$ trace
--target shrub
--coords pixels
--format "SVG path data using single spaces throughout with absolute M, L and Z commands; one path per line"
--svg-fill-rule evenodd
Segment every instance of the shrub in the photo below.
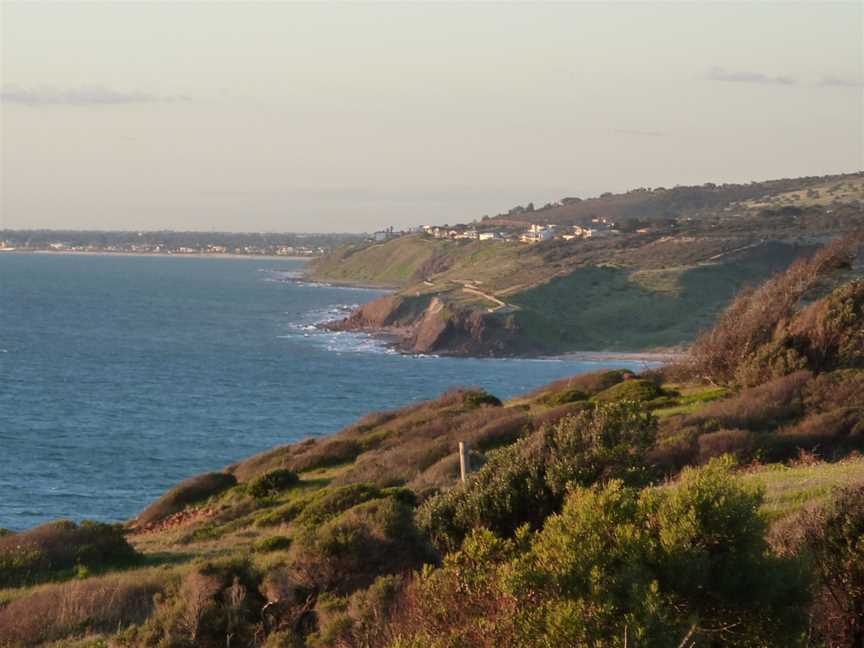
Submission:
M 652 381 L 641 379 L 633 379 L 619 383 L 601 392 L 594 396 L 595 401 L 606 402 L 624 400 L 638 402 L 650 401 L 659 397 L 663 394 L 662 390 Z
M 343 464 L 354 460 L 363 450 L 362 443 L 355 439 L 342 438 L 337 437 L 320 442 L 310 446 L 304 452 L 296 454 L 289 462 L 292 469 L 296 471 L 306 471 Z
M 473 429 L 466 430 L 465 434 L 459 435 L 463 440 L 470 444 L 470 448 L 484 451 L 512 443 L 523 435 L 531 426 L 531 418 L 518 412 L 512 412 L 510 416 L 497 419 Z
M 728 454 L 733 455 L 739 460 L 746 460 L 752 455 L 755 443 L 752 433 L 746 430 L 734 429 L 724 429 L 704 434 L 698 437 L 698 452 L 699 460 L 704 463 L 713 458 Z
M 483 406 L 501 407 L 502 403 L 498 398 L 484 390 L 469 390 L 463 393 L 463 405 L 468 408 L 477 408 Z
M 236 476 L 225 473 L 209 473 L 187 479 L 169 491 L 139 514 L 136 521 L 139 526 L 144 526 L 155 523 L 179 511 L 192 504 L 200 502 L 220 493 L 236 485 L 237 481 Z
M 632 371 L 624 369 L 615 369 L 581 374 L 556 381 L 531 393 L 530 397 L 544 396 L 551 397 L 553 394 L 568 390 L 577 390 L 590 395 L 596 394 L 624 380 L 634 376 Z
M 128 543 L 120 526 L 87 521 L 78 525 L 69 521 L 56 521 L 36 527 L 28 531 L 0 537 L 0 586 L 16 586 L 38 582 L 82 566 L 93 569 L 108 565 L 125 565 L 137 559 L 138 555 Z
M 715 420 L 723 427 L 756 430 L 773 427 L 783 422 L 801 415 L 804 409 L 804 396 L 805 390 L 812 377 L 811 372 L 801 371 L 774 380 L 765 384 L 745 390 L 734 397 L 709 403 L 691 417 L 692 420 L 701 421 Z
M 861 324 L 864 319 L 864 280 L 858 279 L 837 288 L 827 297 L 811 305 L 797 316 L 789 326 L 790 334 L 807 359 L 810 367 L 817 371 L 828 371 L 839 368 L 864 368 L 864 328 Z
M 225 472 L 233 474 L 240 483 L 245 483 L 259 475 L 274 469 L 288 467 L 293 456 L 306 451 L 317 444 L 317 440 L 309 438 L 295 444 L 279 446 L 255 455 L 228 467 Z
M 298 483 L 299 479 L 297 475 L 294 471 L 283 468 L 270 471 L 256 478 L 248 484 L 248 488 L 247 492 L 257 499 L 274 496 Z
M 636 468 L 644 462 L 641 453 L 653 443 L 657 420 L 630 404 L 609 404 L 562 420 L 554 427 L 546 427 L 506 448 L 489 453 L 487 463 L 471 476 L 465 487 L 459 486 L 426 501 L 417 511 L 418 524 L 440 549 L 455 549 L 472 528 L 484 526 L 501 535 L 510 535 L 523 523 L 538 528 L 547 516 L 559 507 L 569 484 L 587 484 L 617 476 L 630 480 L 644 480 L 644 472 Z
M 545 405 L 554 407 L 579 401 L 583 401 L 588 399 L 588 394 L 583 390 L 575 388 L 567 388 L 560 391 L 550 393 L 540 399 L 540 402 Z
M 807 387 L 805 391 L 805 405 L 808 410 L 814 409 L 824 411 L 832 410 L 842 407 L 864 407 L 864 370 L 856 369 L 842 369 L 818 375 Z
M 832 273 L 851 264 L 860 243 L 854 235 L 834 241 L 809 258 L 796 261 L 784 272 L 777 275 L 757 288 L 742 291 L 720 315 L 713 329 L 702 335 L 692 347 L 688 363 L 690 376 L 719 383 L 729 383 L 733 381 L 740 366 L 749 360 L 760 347 L 771 342 L 778 325 L 792 318 L 800 300 Z
M 299 534 L 292 549 L 291 569 L 305 586 L 316 589 L 346 593 L 369 585 L 377 576 L 402 572 L 418 566 L 429 555 L 416 531 L 412 518 L 412 509 L 394 498 L 384 498 L 365 502 L 344 511 L 316 527 L 308 527 Z
M 365 484 L 354 484 L 325 490 L 313 497 L 296 519 L 296 523 L 301 526 L 312 527 L 320 525 L 343 512 L 361 503 L 382 497 L 381 489 Z
M 288 549 L 291 544 L 291 540 L 289 537 L 281 535 L 274 535 L 262 539 L 255 543 L 254 548 L 256 552 L 264 553 Z
M 838 493 L 833 502 L 822 510 L 811 513 L 804 526 L 804 552 L 815 575 L 817 588 L 817 593 L 811 613 L 814 640 L 828 646 L 860 646 L 864 640 L 864 486 L 847 489 Z
M 426 569 L 407 586 L 385 631 L 401 638 L 390 646 L 456 645 L 545 647 L 550 646 L 619 646 L 629 644 L 672 648 L 687 645 L 756 646 L 795 645 L 802 630 L 804 600 L 796 594 L 803 588 L 793 560 L 772 558 L 765 549 L 764 526 L 759 514 L 760 494 L 745 489 L 732 478 L 728 461 L 713 461 L 700 470 L 687 469 L 675 486 L 637 491 L 616 480 L 601 485 L 572 488 L 560 514 L 552 515 L 536 535 L 520 529 L 513 540 L 502 539 L 485 529 L 473 529 L 459 550 L 447 556 L 441 569 Z
M 274 526 L 290 522 L 296 518 L 304 509 L 308 503 L 312 500 L 312 496 L 305 496 L 293 500 L 286 504 L 266 511 L 259 516 L 255 521 L 255 525 L 261 527 Z
M 686 426 L 663 430 L 663 437 L 658 440 L 655 446 L 646 453 L 646 462 L 659 470 L 661 474 L 668 475 L 676 474 L 685 466 L 695 463 L 699 456 L 698 438 L 701 432 L 697 426 Z M 684 417 L 671 417 L 662 423 L 667 424 L 683 420 Z

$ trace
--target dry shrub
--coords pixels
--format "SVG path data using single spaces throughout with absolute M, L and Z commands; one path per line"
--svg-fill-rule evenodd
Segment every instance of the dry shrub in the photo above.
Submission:
M 138 526 L 144 526 L 157 522 L 172 514 L 177 512 L 190 505 L 205 500 L 230 488 L 237 484 L 237 479 L 233 474 L 223 473 L 209 473 L 186 479 L 144 510 L 136 519 Z
M 839 287 L 827 297 L 809 306 L 796 316 L 789 326 L 790 334 L 807 357 L 810 367 L 817 371 L 824 371 L 845 367 L 864 367 L 864 280 L 856 280 Z
M 864 542 L 864 487 L 858 486 L 841 490 L 831 503 L 803 517 L 802 551 L 815 575 L 816 593 L 810 612 L 812 634 L 816 645 L 841 648 L 863 645 L 864 639 Z
M 687 363 L 690 376 L 716 383 L 730 383 L 735 379 L 738 368 L 763 346 L 771 341 L 778 327 L 793 316 L 801 300 L 836 270 L 850 266 L 860 245 L 860 234 L 836 240 L 808 258 L 796 261 L 784 272 L 773 277 L 757 288 L 743 290 L 720 315 L 714 328 L 699 337 L 693 346 Z
M 221 587 L 220 579 L 212 575 L 206 575 L 196 571 L 187 575 L 184 579 L 179 592 L 180 599 L 184 605 L 178 619 L 178 623 L 181 629 L 190 640 L 194 643 L 198 641 L 201 629 L 207 615 L 213 613 L 216 608 L 215 598 Z
M 154 594 L 163 590 L 165 585 L 159 576 L 135 572 L 124 575 L 93 578 L 56 585 L 45 586 L 0 608 L 0 645 L 32 646 L 38 643 L 65 638 L 73 634 L 84 634 L 88 632 L 116 632 L 119 628 L 144 622 L 152 612 Z
M 452 440 L 443 436 L 430 439 L 425 438 L 405 440 L 399 445 L 385 450 L 367 453 L 360 457 L 352 469 L 336 478 L 333 483 L 338 485 L 365 482 L 381 487 L 402 485 L 412 480 L 424 470 L 452 452 Z
M 709 403 L 690 418 L 693 422 L 716 420 L 723 428 L 742 428 L 754 430 L 773 426 L 781 422 L 802 415 L 804 392 L 813 375 L 806 371 L 800 371 L 774 380 L 768 383 L 742 391 L 734 397 Z
M 804 451 L 816 454 L 827 459 L 839 458 L 857 450 L 864 450 L 864 408 L 840 408 L 834 411 L 811 415 L 795 425 L 781 429 L 779 433 L 766 438 L 766 459 L 778 461 L 789 459 Z
M 425 499 L 433 494 L 439 489 L 456 483 L 460 474 L 460 462 L 458 454 L 453 453 L 438 461 L 412 480 L 408 486 L 417 493 L 420 499 Z
M 531 418 L 518 411 L 512 410 L 501 410 L 499 415 L 491 417 L 485 412 L 478 414 L 478 420 L 471 420 L 463 424 L 459 440 L 467 442 L 472 449 L 486 450 L 513 442 L 524 434 L 525 430 L 531 426 Z
M 740 461 L 749 458 L 754 449 L 755 443 L 753 433 L 746 430 L 734 429 L 725 429 L 701 435 L 698 440 L 699 461 L 706 464 L 711 458 L 727 454 L 735 455 Z
M 337 436 L 311 446 L 306 451 L 297 454 L 290 459 L 289 465 L 292 470 L 299 472 L 337 465 L 352 461 L 363 451 L 358 440 L 341 438 Z
M 684 467 L 695 463 L 698 457 L 699 449 L 696 441 L 697 435 L 694 430 L 694 434 L 685 434 L 661 440 L 657 445 L 647 452 L 646 457 L 647 463 L 653 466 L 663 474 L 669 476 L 676 474 Z
M 808 410 L 817 410 L 826 411 L 842 407 L 853 406 L 864 407 L 864 371 L 853 369 L 844 369 L 821 374 L 808 385 L 805 395 L 805 403 Z
M 780 436 L 793 437 L 804 439 L 811 439 L 815 441 L 825 441 L 853 435 L 858 436 L 864 436 L 864 408 L 847 407 L 809 416 L 793 426 L 780 430 Z
M 588 403 L 582 402 L 577 402 L 563 405 L 550 409 L 535 416 L 533 420 L 533 426 L 535 430 L 545 426 L 551 426 L 555 424 L 559 421 L 569 416 L 573 416 L 585 411 L 591 407 Z
M 239 483 L 243 483 L 271 470 L 290 467 L 289 462 L 292 456 L 303 452 L 317 443 L 315 439 L 307 439 L 296 444 L 279 446 L 270 450 L 260 453 L 228 467 L 225 472 L 233 474 Z
M 513 424 L 506 422 L 524 417 L 520 411 L 495 405 L 486 392 L 466 390 L 452 390 L 440 399 L 427 402 L 422 408 L 413 410 L 408 418 L 396 417 L 388 427 L 388 435 L 376 449 L 365 452 L 359 456 L 352 467 L 334 480 L 337 485 L 368 482 L 382 487 L 409 483 L 430 467 L 457 450 L 459 440 L 480 447 L 488 447 L 505 442 L 515 435 Z M 443 404 L 450 404 L 442 409 L 432 409 Z

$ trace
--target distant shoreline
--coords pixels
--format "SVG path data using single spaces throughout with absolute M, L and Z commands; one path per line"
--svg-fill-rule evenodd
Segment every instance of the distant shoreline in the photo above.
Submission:
M 257 259 L 303 261 L 308 261 L 318 257 L 304 256 L 260 255 L 224 253 L 177 253 L 147 252 L 124 252 L 102 251 L 40 250 L 13 249 L 11 250 L 0 250 L 0 254 L 5 253 L 15 253 L 49 255 L 84 256 L 106 256 L 149 257 L 193 258 L 200 259 L 207 258 L 230 259 L 240 260 L 245 259 Z

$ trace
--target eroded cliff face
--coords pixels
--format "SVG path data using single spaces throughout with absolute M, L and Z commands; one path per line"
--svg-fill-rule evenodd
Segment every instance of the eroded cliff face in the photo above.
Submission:
M 407 353 L 416 353 L 467 356 L 511 356 L 532 353 L 543 353 L 544 349 L 529 345 L 519 334 L 519 327 L 512 314 L 499 315 L 479 309 L 447 303 L 439 297 L 428 295 L 408 296 L 395 294 L 385 296 L 358 308 L 348 318 L 326 324 L 327 329 L 363 331 L 393 336 L 395 348 Z

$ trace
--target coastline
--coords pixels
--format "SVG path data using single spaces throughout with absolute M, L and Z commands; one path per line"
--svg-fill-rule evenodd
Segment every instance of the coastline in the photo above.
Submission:
M 286 260 L 293 261 L 309 261 L 318 257 L 306 256 L 255 255 L 250 254 L 214 253 L 198 253 L 124 252 L 102 251 L 40 250 L 14 249 L 4 252 L 14 254 L 18 253 L 25 254 L 80 256 L 154 257 L 187 258 L 201 259 L 206 258 L 232 259 L 236 260 L 251 259 Z

